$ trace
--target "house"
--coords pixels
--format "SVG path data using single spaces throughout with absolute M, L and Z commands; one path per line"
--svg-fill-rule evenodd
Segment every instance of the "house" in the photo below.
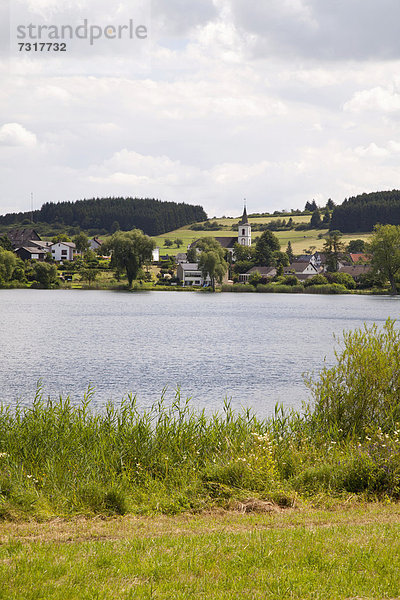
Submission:
M 356 282 L 359 281 L 360 277 L 371 272 L 372 270 L 372 266 L 368 264 L 359 264 L 361 263 L 349 266 L 343 266 L 339 268 L 338 273 L 346 273 L 352 276 Z
M 185 253 L 177 253 L 175 260 L 177 264 L 182 263 L 188 262 L 187 261 L 187 254 Z
M 322 252 L 317 252 L 313 255 L 315 258 L 314 265 L 318 268 L 320 272 L 327 272 L 327 257 L 326 253 Z M 343 266 L 350 263 L 348 261 L 347 255 L 343 253 L 338 253 L 338 270 Z
M 48 251 L 41 248 L 37 246 L 23 246 L 14 250 L 14 251 L 17 256 L 23 260 L 34 260 L 43 261 L 48 253 Z
M 52 243 L 51 241 L 35 240 L 29 240 L 29 246 L 34 247 L 36 247 L 46 251 L 46 252 L 50 252 L 51 247 Z
M 12 245 L 13 249 L 19 248 L 25 246 L 32 246 L 29 242 L 34 241 L 41 241 L 39 234 L 32 228 L 27 228 L 19 230 L 15 229 L 8 232 L 7 235 Z
M 264 279 L 268 278 L 272 278 L 276 276 L 277 271 L 275 267 L 254 266 L 245 273 L 239 275 L 239 282 L 244 283 L 248 282 L 250 278 L 253 273 L 258 272 L 261 276 Z
M 284 275 L 290 275 L 294 274 L 299 280 L 305 280 L 310 278 L 319 273 L 319 269 L 313 264 L 309 262 L 303 261 L 294 261 L 288 266 L 284 268 Z
M 314 265 L 314 266 L 318 266 L 317 263 L 317 259 L 315 253 L 314 255 L 310 254 L 305 254 L 296 257 L 296 262 L 308 262 Z
M 160 251 L 159 247 L 157 247 L 152 250 L 152 261 L 155 262 L 159 262 L 160 258 Z
M 355 264 L 362 263 L 360 264 L 365 264 L 370 263 L 371 260 L 371 256 L 367 254 L 363 253 L 350 253 L 350 258 L 352 263 Z
M 211 283 L 210 279 L 208 275 L 205 281 L 201 272 L 198 267 L 198 263 L 179 263 L 177 267 L 177 277 L 180 281 L 183 287 L 192 286 L 197 286 L 210 285 Z
M 97 237 L 93 237 L 93 238 L 89 240 L 89 248 L 94 251 L 98 250 L 101 246 L 102 242 Z
M 66 260 L 70 261 L 73 260 L 74 252 L 76 248 L 75 243 L 71 242 L 59 242 L 51 245 L 51 250 L 52 258 L 57 262 L 62 262 Z

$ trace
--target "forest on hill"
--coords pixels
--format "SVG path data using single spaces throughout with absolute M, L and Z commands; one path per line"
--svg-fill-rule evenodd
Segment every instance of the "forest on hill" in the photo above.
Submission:
M 392 190 L 369 193 L 365 193 L 345 200 L 341 205 L 335 207 L 333 211 L 330 226 L 330 230 L 338 230 L 343 233 L 366 232 L 372 231 L 376 223 L 400 225 L 400 190 Z
M 144 198 L 133 198 L 109 197 L 78 200 L 74 202 L 46 203 L 38 210 L 31 212 L 10 213 L 0 217 L 0 226 L 20 225 L 26 222 L 43 223 L 51 225 L 61 225 L 67 227 L 77 227 L 83 230 L 96 230 L 100 233 L 112 233 L 118 229 L 127 230 L 138 228 L 148 235 L 159 235 L 191 223 L 208 219 L 203 207 L 184 203 L 166 202 L 154 199 Z

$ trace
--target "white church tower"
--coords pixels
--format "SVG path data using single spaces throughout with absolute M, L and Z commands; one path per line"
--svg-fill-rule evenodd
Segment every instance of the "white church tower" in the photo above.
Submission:
M 244 246 L 251 246 L 251 227 L 248 221 L 246 206 L 244 206 L 243 214 L 238 226 L 238 244 Z

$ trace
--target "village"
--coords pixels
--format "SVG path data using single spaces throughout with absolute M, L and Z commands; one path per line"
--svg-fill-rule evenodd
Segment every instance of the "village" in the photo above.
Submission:
M 298 255 L 292 254 L 289 242 L 286 252 L 280 252 L 279 260 L 274 260 L 274 264 L 254 264 L 248 269 L 238 269 L 238 256 L 255 246 L 251 227 L 245 206 L 237 227 L 237 236 L 212 236 L 224 252 L 227 268 L 219 282 L 225 286 L 241 284 L 267 284 L 273 281 L 288 285 L 302 285 L 309 286 L 327 283 L 326 274 L 334 282 L 342 284 L 349 289 L 353 289 L 371 274 L 372 268 L 368 254 L 364 252 L 340 251 L 335 258 L 333 269 L 326 252 L 314 250 Z M 84 240 L 69 241 L 67 236 L 60 235 L 51 241 L 42 239 L 34 228 L 27 228 L 10 230 L 7 235 L 12 250 L 17 257 L 26 263 L 44 262 L 56 264 L 60 281 L 71 280 L 72 276 L 68 272 L 66 278 L 63 267 L 68 271 L 77 266 L 79 258 L 81 268 L 84 255 L 92 268 L 110 267 L 110 256 L 102 252 L 103 241 L 97 236 L 90 238 L 82 234 Z M 186 252 L 179 252 L 174 256 L 160 253 L 160 247 L 156 246 L 152 252 L 152 260 L 146 263 L 146 280 L 153 280 L 160 285 L 200 288 L 211 286 L 211 276 L 199 267 L 200 252 L 198 245 L 202 238 L 189 243 Z

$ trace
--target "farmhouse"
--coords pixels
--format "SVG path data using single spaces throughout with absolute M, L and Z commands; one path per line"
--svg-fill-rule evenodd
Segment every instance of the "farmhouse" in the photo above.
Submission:
M 89 240 L 89 248 L 94 251 L 98 250 L 101 246 L 102 243 L 101 240 L 96 237 L 94 237 Z
M 360 279 L 360 277 L 367 274 L 372 272 L 372 266 L 369 264 L 364 264 L 358 263 L 360 264 L 356 264 L 349 266 L 341 266 L 338 271 L 340 273 L 346 273 L 352 276 L 357 283 Z
M 32 246 L 31 242 L 41 241 L 39 234 L 32 228 L 19 229 L 10 230 L 7 235 L 11 243 L 14 250 L 21 247 L 26 246 Z

